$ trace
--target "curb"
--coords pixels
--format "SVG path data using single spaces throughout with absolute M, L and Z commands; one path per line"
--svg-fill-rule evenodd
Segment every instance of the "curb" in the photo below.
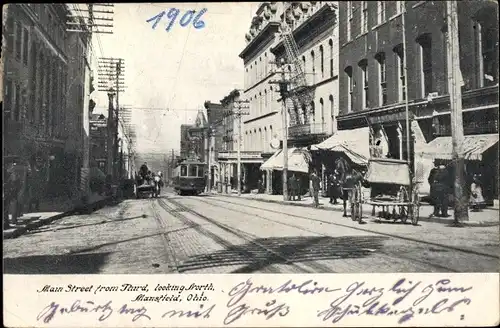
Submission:
M 219 196 L 224 197 L 246 199 L 263 202 L 302 207 L 313 208 L 311 204 L 296 203 L 281 201 L 264 199 L 256 198 L 245 197 L 243 198 L 236 195 L 226 194 L 213 194 L 212 196 Z M 466 227 L 491 227 L 500 225 L 500 221 L 496 222 L 494 221 L 468 221 L 466 222 L 462 222 L 462 225 Z M 420 217 L 418 222 L 427 222 L 445 224 L 452 224 L 454 220 L 448 219 L 432 217 Z M 340 209 L 328 207 L 320 207 L 316 209 L 327 211 L 343 212 L 343 209 Z M 371 211 L 363 211 L 363 213 L 368 214 L 369 217 L 371 217 Z
M 52 216 L 40 219 L 29 223 L 25 226 L 20 227 L 16 228 L 11 231 L 3 231 L 3 239 L 11 239 L 16 238 L 22 235 L 28 231 L 33 230 L 42 226 L 47 225 L 51 223 L 64 217 L 78 213 L 84 214 L 85 213 L 90 213 L 99 209 L 116 200 L 112 197 L 108 197 L 89 204 L 78 206 L 68 211 Z

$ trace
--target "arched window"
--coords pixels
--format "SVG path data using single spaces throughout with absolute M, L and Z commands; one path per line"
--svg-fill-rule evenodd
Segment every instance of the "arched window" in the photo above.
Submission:
M 432 62 L 432 39 L 431 34 L 427 33 L 422 35 L 417 38 L 417 42 L 419 45 L 420 76 L 421 86 L 421 97 L 423 98 L 427 97 L 428 94 L 433 92 L 433 79 L 432 75 L 433 71 Z
M 271 140 L 272 139 L 276 136 L 273 135 L 273 131 L 272 126 L 271 124 L 269 128 Z
M 313 100 L 310 104 L 310 111 L 311 111 L 310 116 L 312 119 L 314 123 L 315 121 L 315 104 Z
M 264 152 L 267 151 L 269 142 L 269 139 L 267 127 L 264 127 L 264 145 L 263 150 Z
M 266 113 L 269 111 L 268 108 L 268 96 L 267 89 L 265 89 L 264 92 L 265 104 L 264 109 Z
M 362 99 L 362 108 L 365 109 L 369 107 L 369 94 L 368 73 L 368 62 L 365 58 L 358 63 L 358 65 L 362 72 L 362 80 L 361 78 L 362 85 L 362 90 L 363 94 Z
M 320 101 L 320 106 L 321 124 L 321 131 L 324 131 L 325 122 L 324 103 L 323 98 L 320 98 L 319 103 Z
M 304 56 L 302 56 L 302 60 L 303 70 L 306 70 L 307 69 L 306 64 L 306 57 Z
M 379 88 L 378 92 L 379 104 L 381 106 L 383 106 L 387 104 L 387 94 L 386 71 L 386 63 L 385 54 L 384 52 L 380 52 L 375 55 L 375 59 L 377 60 L 378 64 L 378 80 Z
M 321 77 L 324 78 L 324 52 L 322 44 L 319 49 L 320 53 L 320 63 Z
M 263 72 L 262 61 L 262 57 L 259 57 L 259 67 L 258 74 L 259 80 L 263 78 Z
M 334 64 L 333 57 L 334 59 L 333 46 L 333 41 L 331 38 L 329 41 L 329 54 L 330 60 L 329 58 L 330 64 L 330 75 L 331 79 L 333 77 L 334 69 Z
M 347 107 L 347 113 L 351 112 L 353 109 L 353 92 L 354 84 L 353 75 L 353 71 L 351 66 L 349 66 L 345 68 L 345 70 L 346 80 L 348 88 Z
M 262 113 L 262 92 L 259 92 L 259 115 L 263 114 Z
M 478 66 L 477 72 L 478 76 L 479 87 L 483 87 L 498 84 L 498 32 L 498 9 L 497 5 L 491 4 L 485 4 L 483 8 L 475 14 L 474 18 L 475 20 L 476 58 Z
M 313 49 L 310 54 L 311 55 L 311 59 L 312 75 L 312 84 L 315 84 L 315 54 Z
M 268 74 L 268 66 L 267 51 L 264 55 L 264 60 L 265 76 L 269 75 Z
M 398 75 L 398 100 L 399 102 L 407 100 L 406 99 L 406 91 L 404 63 L 404 57 L 403 44 L 400 44 L 395 47 L 394 46 L 393 52 L 394 52 L 396 56 L 396 60 Z
M 332 131 L 330 132 L 334 133 L 335 131 L 335 124 L 336 126 L 335 119 L 335 115 L 334 100 L 333 95 L 330 95 L 329 97 L 330 107 L 330 115 L 331 117 Z

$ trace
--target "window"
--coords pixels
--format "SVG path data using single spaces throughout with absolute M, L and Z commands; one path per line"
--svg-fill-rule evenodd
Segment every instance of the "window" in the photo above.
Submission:
M 259 115 L 262 114 L 262 94 L 263 93 L 259 92 L 259 100 L 258 98 L 259 104 Z
M 378 53 L 375 57 L 378 63 L 378 65 L 379 71 L 378 69 L 379 77 L 379 106 L 383 106 L 387 104 L 387 93 L 386 72 L 386 66 L 385 53 L 381 52 L 383 53 Z
M 322 44 L 319 49 L 320 53 L 320 63 L 321 75 L 323 79 L 324 77 L 324 52 Z
M 22 99 L 20 91 L 20 86 L 21 85 L 17 84 L 15 86 L 15 93 L 14 97 L 15 101 L 14 108 L 14 119 L 15 121 L 19 121 L 21 120 L 21 116 L 22 104 L 21 106 Z
M 302 69 L 305 73 L 306 67 L 306 60 L 305 56 L 302 56 L 302 65 L 303 65 Z
M 321 123 L 321 131 L 323 131 L 325 122 L 324 107 L 324 103 L 323 98 L 320 98 L 320 107 Z
M 377 1 L 377 20 L 378 24 L 381 24 L 386 21 L 386 10 L 385 1 Z
M 416 39 L 420 47 L 419 55 L 420 59 L 421 91 L 421 95 L 424 99 L 429 93 L 433 92 L 433 88 L 432 81 L 433 83 L 432 72 L 432 40 L 430 34 L 425 34 Z
M 196 177 L 197 175 L 198 168 L 197 165 L 195 165 L 191 164 L 190 166 L 189 164 L 189 176 L 192 177 Z
M 264 61 L 265 76 L 269 75 L 268 74 L 268 66 L 267 51 L 264 56 L 264 59 L 265 63 Z
M 333 42 L 331 38 L 329 41 L 329 47 L 330 65 L 330 76 L 332 79 L 333 75 L 333 57 L 334 57 L 333 50 Z
M 310 108 L 311 112 L 310 115 L 312 118 L 313 122 L 315 122 L 315 104 L 313 100 L 310 104 Z
M 405 78 L 404 55 L 404 51 L 403 46 L 404 45 L 400 44 L 393 49 L 395 54 L 396 54 L 396 60 L 398 75 L 398 101 L 405 101 L 406 99 L 406 83 Z
M 267 89 L 264 90 L 265 104 L 265 112 L 268 112 L 268 96 Z
M 348 90 L 348 96 L 347 111 L 348 113 L 352 111 L 353 107 L 353 93 L 354 83 L 352 73 L 353 73 L 351 65 L 345 69 L 345 71 L 347 80 Z
M 9 17 L 7 19 L 7 49 L 13 53 L 14 51 L 14 44 L 15 34 L 14 27 L 15 29 L 14 22 L 14 21 L 11 15 L 9 15 Z
M 259 66 L 258 73 L 259 79 L 262 79 L 262 59 L 263 58 L 259 57 Z
M 362 100 L 362 108 L 364 109 L 368 108 L 369 102 L 369 92 L 368 77 L 367 60 L 363 60 L 359 62 L 359 67 L 361 68 L 362 74 L 362 89 L 363 93 Z
M 181 165 L 180 170 L 180 176 L 186 177 L 187 175 L 187 165 Z
M 479 87 L 483 87 L 498 84 L 498 20 L 496 10 L 492 10 L 491 8 L 486 8 L 476 13 L 476 18 L 475 31 L 477 43 L 476 48 L 476 55 L 478 63 Z
M 4 91 L 5 95 L 4 112 L 10 114 L 7 116 L 12 116 L 13 107 L 12 109 L 13 103 L 13 98 L 14 88 L 13 83 L 11 80 L 7 80 L 6 85 Z
M 312 84 L 316 83 L 315 82 L 315 56 L 314 51 L 311 51 L 311 59 L 312 75 L 312 80 L 313 78 Z
M 246 72 L 245 77 L 245 88 L 248 88 L 249 84 L 248 82 L 249 80 L 248 71 L 248 67 L 245 72 Z
M 368 28 L 368 10 L 367 1 L 362 1 L 361 4 L 361 32 L 362 34 L 367 32 Z
M 353 6 L 352 1 L 347 1 L 347 17 L 348 21 L 347 28 L 347 41 L 351 41 L 352 35 L 351 37 L 353 15 L 352 6 Z
M 16 59 L 21 59 L 21 54 L 22 48 L 21 50 L 22 42 L 22 31 L 21 26 L 18 22 L 16 25 L 15 42 L 16 43 L 15 48 L 15 53 Z
M 259 133 L 258 132 L 259 142 L 259 150 L 262 150 L 263 148 L 263 142 L 262 131 L 260 127 L 258 131 Z
M 198 169 L 197 176 L 200 177 L 204 177 L 204 166 L 202 165 L 198 165 Z
M 405 1 L 396 1 L 396 14 L 400 14 L 403 13 L 405 4 Z
M 335 117 L 334 102 L 333 95 L 331 95 L 329 96 L 330 108 L 331 121 L 332 127 L 332 134 L 335 130 Z

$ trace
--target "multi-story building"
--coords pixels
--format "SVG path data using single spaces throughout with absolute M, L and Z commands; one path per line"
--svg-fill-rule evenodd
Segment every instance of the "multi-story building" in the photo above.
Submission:
M 434 1 L 340 1 L 340 56 L 340 111 L 338 119 L 339 129 L 352 129 L 370 126 L 371 132 L 371 155 L 405 159 L 409 157 L 415 165 L 415 173 L 425 185 L 432 160 L 414 159 L 427 146 L 444 148 L 448 154 L 440 157 L 451 158 L 450 104 L 448 85 L 446 2 Z M 462 76 L 463 120 L 465 136 L 464 149 L 470 159 L 466 164 L 469 173 L 480 172 L 489 177 L 484 180 L 487 197 L 498 198 L 497 176 L 498 170 L 498 3 L 490 1 L 458 1 L 460 66 Z M 412 124 L 410 150 L 406 149 L 405 104 L 407 100 Z M 404 57 L 406 52 L 407 71 L 404 70 Z M 406 9 L 404 29 L 402 15 Z M 407 43 L 403 47 L 403 31 Z
M 294 108 L 299 119 L 289 124 L 288 133 L 289 144 L 298 147 L 309 146 L 322 141 L 328 136 L 336 132 L 336 125 L 335 118 L 338 113 L 338 48 L 337 3 L 321 2 L 302 2 L 292 3 L 290 9 L 286 13 L 286 17 L 281 14 L 280 19 L 285 19 L 293 31 L 293 35 L 298 47 L 300 57 L 307 83 L 313 96 L 311 104 L 303 104 L 302 108 Z M 280 41 L 271 50 L 278 63 L 283 59 L 288 62 L 284 42 Z
M 202 110 L 198 110 L 197 116 L 195 120 L 195 124 L 185 124 L 181 125 L 180 157 L 184 159 L 194 157 L 202 161 L 207 161 L 207 155 L 206 151 L 207 147 L 206 142 L 206 130 L 208 125 L 206 117 Z
M 207 143 L 208 144 L 207 155 L 209 159 L 207 164 L 210 163 L 210 178 L 211 188 L 219 186 L 220 182 L 220 167 L 218 161 L 218 154 L 222 149 L 223 145 L 224 119 L 225 118 L 224 107 L 219 103 L 213 103 L 209 101 L 205 101 L 204 106 L 207 112 L 207 121 L 209 129 L 207 135 L 208 138 Z
M 107 118 L 102 114 L 92 114 L 90 120 L 90 166 L 99 168 L 103 173 L 106 173 L 107 153 Z
M 288 62 L 285 46 L 280 37 L 281 25 L 284 20 L 292 29 L 307 82 L 313 95 L 311 103 L 306 104 L 301 108 L 294 108 L 298 115 L 306 119 L 290 122 L 288 129 L 288 145 L 294 147 L 305 147 L 318 143 L 336 131 L 335 117 L 338 111 L 338 48 L 336 23 L 337 19 L 337 2 L 320 2 L 298 2 L 287 4 L 274 2 L 261 4 L 254 18 L 249 32 L 246 36 L 247 45 L 240 55 L 245 64 L 245 98 L 250 101 L 250 115 L 245 119 L 244 138 L 245 150 L 261 151 L 264 158 L 268 158 L 277 150 L 271 146 L 271 140 L 282 140 L 281 103 L 277 85 L 269 82 L 277 82 L 280 77 L 273 68 L 283 59 Z M 280 186 L 281 174 L 272 174 L 272 170 L 267 170 L 263 178 L 266 183 L 268 192 L 272 192 L 271 185 Z
M 75 193 L 80 183 L 71 183 L 78 180 L 78 168 L 82 165 L 70 153 L 74 145 L 70 140 L 75 137 L 74 133 L 82 128 L 83 100 L 80 105 L 73 102 L 79 100 L 68 95 L 69 87 L 72 83 L 70 77 L 85 76 L 81 65 L 71 60 L 76 57 L 83 62 L 87 47 L 82 35 L 74 36 L 66 31 L 66 22 L 70 12 L 65 4 L 10 4 L 6 10 L 6 24 L 4 31 L 6 35 L 4 87 L 5 153 L 18 155 L 34 165 L 35 161 L 42 165 L 40 172 L 46 191 L 45 195 L 55 194 L 70 195 Z M 75 50 L 71 49 L 72 43 L 79 43 L 79 48 Z M 68 127 L 69 122 L 77 122 L 74 129 Z

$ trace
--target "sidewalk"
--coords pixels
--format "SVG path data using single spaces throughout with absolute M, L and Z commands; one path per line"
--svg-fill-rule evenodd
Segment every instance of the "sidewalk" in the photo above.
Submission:
M 494 208 L 488 208 L 480 212 L 475 212 L 469 211 L 469 221 L 462 223 L 466 226 L 483 227 L 500 225 L 499 210 Z M 251 194 L 241 194 L 241 199 L 250 199 L 258 201 L 283 204 L 295 206 L 308 207 L 312 207 L 313 199 L 307 195 L 300 200 L 302 201 L 283 201 L 283 195 L 255 194 L 249 193 Z M 445 224 L 449 224 L 453 223 L 453 209 L 449 209 L 449 218 L 432 217 L 433 207 L 426 203 L 422 203 L 420 209 L 419 222 L 431 222 Z M 320 197 L 319 202 L 320 205 L 319 210 L 325 210 L 343 212 L 342 200 L 338 200 L 339 204 L 335 205 L 329 203 L 329 198 L 324 198 Z M 367 204 L 363 205 L 363 212 L 366 217 L 371 217 L 372 211 L 372 206 Z M 229 197 L 237 197 L 238 199 L 237 193 L 219 193 L 213 192 L 214 195 Z M 347 211 L 349 215 L 349 207 Z
M 49 201 L 46 201 L 40 204 L 40 212 L 26 213 L 17 219 L 17 224 L 15 225 L 11 224 L 10 228 L 3 230 L 3 239 L 15 238 L 21 235 L 27 231 L 35 229 L 39 227 L 50 223 L 63 217 L 71 214 L 79 210 L 73 200 L 67 199 L 56 198 Z M 99 207 L 105 204 L 109 198 L 107 197 L 96 194 L 92 194 L 89 198 L 87 204 L 82 207 L 87 208 L 94 208 Z

